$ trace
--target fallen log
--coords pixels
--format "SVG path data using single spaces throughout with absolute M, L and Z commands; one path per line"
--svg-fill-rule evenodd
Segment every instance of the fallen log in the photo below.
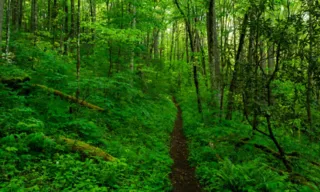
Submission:
M 62 99 L 64 99 L 74 103 L 76 103 L 85 107 L 102 112 L 103 111 L 105 111 L 106 110 L 100 107 L 87 102 L 83 100 L 77 99 L 76 97 L 69 95 L 66 94 L 60 91 L 50 88 L 47 87 L 43 85 L 38 84 L 34 84 L 31 86 L 36 87 L 37 87 L 54 94 L 54 95 L 58 96 Z
M 105 160 L 108 161 L 114 161 L 117 159 L 101 149 L 97 147 L 91 145 L 81 141 L 68 138 L 64 137 L 59 137 L 59 139 L 57 139 L 57 142 L 66 145 L 70 150 L 74 151 L 78 151 L 82 154 L 86 156 L 93 156 L 100 157 Z

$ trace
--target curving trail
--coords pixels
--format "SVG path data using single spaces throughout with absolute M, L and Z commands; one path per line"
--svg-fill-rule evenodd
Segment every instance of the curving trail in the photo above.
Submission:
M 186 139 L 183 133 L 183 127 L 182 112 L 180 107 L 173 96 L 173 100 L 178 110 L 177 117 L 176 116 L 175 126 L 171 136 L 171 147 L 170 152 L 171 156 L 174 161 L 172 168 L 172 172 L 170 176 L 173 187 L 173 192 L 201 192 L 201 189 L 199 183 L 195 177 L 195 170 L 189 166 L 188 159 L 188 148 L 187 144 Z

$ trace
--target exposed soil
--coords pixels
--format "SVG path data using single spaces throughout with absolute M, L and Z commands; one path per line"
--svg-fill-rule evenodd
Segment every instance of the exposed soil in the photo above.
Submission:
M 171 156 L 174 161 L 172 168 L 172 172 L 170 176 L 173 187 L 173 192 L 201 192 L 201 189 L 199 183 L 195 177 L 195 169 L 190 167 L 188 161 L 188 149 L 186 139 L 183 133 L 183 127 L 182 112 L 180 107 L 176 101 L 173 97 L 174 104 L 175 103 L 178 110 L 177 117 L 176 116 L 175 126 L 171 136 L 171 148 L 170 152 Z

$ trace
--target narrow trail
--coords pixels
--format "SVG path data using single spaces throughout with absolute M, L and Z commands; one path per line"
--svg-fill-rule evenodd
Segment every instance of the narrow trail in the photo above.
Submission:
M 171 136 L 171 147 L 170 152 L 171 156 L 174 161 L 172 168 L 172 172 L 170 175 L 173 187 L 173 192 L 201 192 L 199 183 L 195 177 L 195 170 L 189 166 L 188 161 L 188 151 L 187 142 L 185 137 L 183 133 L 183 127 L 182 112 L 180 107 L 176 101 L 174 97 L 173 100 L 178 110 L 177 117 L 176 116 L 175 126 Z

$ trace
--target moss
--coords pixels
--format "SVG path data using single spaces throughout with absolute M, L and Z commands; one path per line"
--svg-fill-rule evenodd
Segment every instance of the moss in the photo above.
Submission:
M 32 86 L 40 88 L 44 90 L 52 93 L 57 96 L 58 96 L 62 99 L 64 99 L 81 105 L 94 110 L 100 111 L 104 111 L 104 109 L 100 107 L 94 105 L 85 101 L 77 99 L 76 97 L 69 95 L 66 94 L 60 91 L 50 88 L 47 87 L 43 85 L 35 84 Z
M 101 149 L 97 147 L 93 146 L 81 141 L 71 139 L 64 137 L 60 137 L 59 140 L 59 142 L 65 144 L 73 151 L 78 151 L 85 155 L 91 156 L 95 156 L 100 157 L 105 160 L 108 161 L 114 161 L 117 159 L 107 153 Z

